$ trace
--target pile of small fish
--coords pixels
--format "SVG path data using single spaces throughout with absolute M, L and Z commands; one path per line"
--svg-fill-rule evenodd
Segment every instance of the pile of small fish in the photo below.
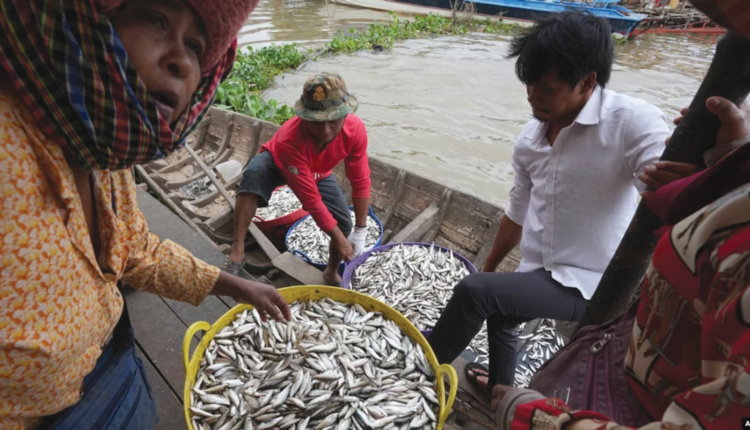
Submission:
M 427 247 L 423 246 L 401 244 L 387 250 L 373 254 L 361 265 L 356 268 L 351 287 L 354 290 L 371 296 L 398 310 L 420 330 L 430 329 L 434 326 L 453 293 L 454 288 L 458 282 L 470 273 L 464 262 L 451 253 L 434 246 Z M 481 356 L 488 357 L 486 325 L 480 332 L 471 343 L 470 349 Z
M 264 220 L 273 220 L 290 214 L 302 208 L 302 204 L 292 190 L 287 185 L 274 192 L 268 202 L 268 206 L 264 208 L 258 208 L 255 215 Z
M 311 216 L 308 217 L 294 227 L 296 228 L 289 233 L 287 245 L 290 251 L 295 250 L 299 251 L 307 255 L 313 263 L 322 264 L 327 264 L 329 253 L 330 237 L 319 228 Z M 368 216 L 367 221 L 368 232 L 367 233 L 365 251 L 371 249 L 377 242 L 381 235 L 380 227 L 372 217 Z M 355 222 L 355 216 L 352 210 L 351 215 L 353 223 Z
M 197 199 L 215 191 L 215 188 L 210 181 L 208 177 L 203 177 L 205 178 L 198 179 L 183 186 L 179 188 L 179 192 L 180 192 L 190 199 Z
M 556 323 L 553 319 L 542 319 L 531 333 L 519 336 L 519 340 L 523 343 L 516 368 L 514 386 L 523 388 L 527 387 L 534 374 L 541 366 L 565 344 L 563 337 L 557 332 L 555 327 Z M 519 333 L 523 331 L 526 324 L 521 324 L 518 329 Z
M 263 430 L 267 429 L 314 430 L 406 430 L 410 429 L 431 430 L 436 429 L 438 404 L 433 372 L 420 346 L 412 341 L 393 321 L 386 319 L 379 312 L 368 312 L 361 306 L 344 304 L 327 299 L 291 303 L 292 321 L 280 323 L 272 321 L 263 323 L 255 310 L 238 314 L 233 322 L 215 335 L 206 350 L 191 391 L 189 402 L 193 427 L 197 430 Z

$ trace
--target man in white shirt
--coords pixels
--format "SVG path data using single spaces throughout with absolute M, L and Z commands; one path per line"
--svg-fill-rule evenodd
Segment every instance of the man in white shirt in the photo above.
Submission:
M 645 102 L 604 89 L 610 77 L 614 53 L 610 27 L 606 20 L 582 12 L 563 12 L 541 22 L 527 33 L 514 39 L 511 44 L 510 57 L 517 57 L 516 74 L 525 83 L 534 118 L 525 127 L 518 138 L 513 156 L 515 178 L 510 200 L 482 273 L 470 275 L 456 286 L 454 294 L 429 337 L 429 341 L 440 363 L 451 362 L 467 347 L 486 319 L 489 333 L 490 370 L 475 364 L 467 366 L 467 376 L 489 390 L 496 384 L 513 385 L 517 351 L 516 325 L 537 318 L 577 321 L 581 318 L 636 209 L 638 193 L 646 188 L 639 176 L 647 177 L 663 152 L 665 141 L 670 134 L 664 114 L 657 108 Z M 494 273 L 498 264 L 519 242 L 523 258 L 516 273 Z

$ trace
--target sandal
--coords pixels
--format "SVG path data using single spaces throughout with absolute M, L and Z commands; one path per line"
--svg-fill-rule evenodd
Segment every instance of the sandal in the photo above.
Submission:
M 478 377 L 487 377 L 489 380 L 489 371 L 484 365 L 476 363 L 468 363 L 465 367 L 465 374 L 468 379 L 476 385 L 482 387 L 478 382 Z
M 234 262 L 229 260 L 225 260 L 221 267 L 221 270 L 232 275 L 246 279 L 250 279 L 246 273 L 243 268 L 244 260 L 242 264 Z

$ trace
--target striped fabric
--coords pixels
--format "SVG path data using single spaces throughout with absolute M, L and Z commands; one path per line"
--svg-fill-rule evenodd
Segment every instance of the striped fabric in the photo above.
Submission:
M 725 27 L 745 36 L 750 37 L 750 1 L 746 0 L 690 0 L 693 5 L 719 24 Z
M 178 120 L 173 130 L 160 116 L 154 103 L 148 96 L 144 83 L 128 60 L 123 46 L 107 17 L 97 11 L 96 0 L 0 0 L 0 62 L 21 98 L 34 117 L 45 136 L 73 152 L 82 165 L 101 170 L 121 169 L 153 160 L 178 147 L 200 121 L 210 105 L 223 75 L 231 66 L 231 54 L 224 57 L 212 71 L 203 77 L 189 109 Z

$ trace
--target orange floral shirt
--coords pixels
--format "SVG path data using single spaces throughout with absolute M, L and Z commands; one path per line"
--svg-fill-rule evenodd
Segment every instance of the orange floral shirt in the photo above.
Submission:
M 123 300 L 116 284 L 119 279 L 138 289 L 196 305 L 200 304 L 218 280 L 220 270 L 193 257 L 187 250 L 168 240 L 163 242 L 150 232 L 136 202 L 136 189 L 130 171 L 99 171 L 94 174 L 96 208 L 102 244 L 99 262 L 95 256 L 80 199 L 71 170 L 60 147 L 50 143 L 40 132 L 28 112 L 6 87 L 0 86 L 0 428 L 22 428 L 36 417 L 52 414 L 77 403 L 83 379 L 94 367 L 122 312 Z M 112 208 L 112 196 L 116 201 L 117 215 Z

